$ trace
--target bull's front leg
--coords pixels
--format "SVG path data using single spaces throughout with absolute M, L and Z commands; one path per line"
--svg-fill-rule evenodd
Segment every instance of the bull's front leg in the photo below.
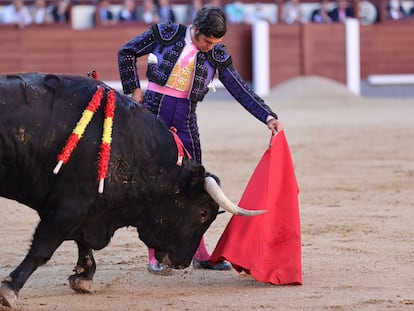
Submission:
M 96 269 L 96 264 L 93 256 L 92 249 L 87 246 L 83 243 L 79 241 L 76 241 L 78 246 L 78 259 L 77 264 L 74 269 L 75 274 L 69 276 L 70 285 L 73 290 L 77 292 L 84 293 L 91 293 L 93 286 L 93 277 L 95 273 Z
M 40 266 L 46 263 L 51 257 L 55 251 L 63 241 L 62 235 L 58 227 L 51 223 L 46 223 L 41 220 L 36 229 L 30 250 L 21 264 L 2 281 L 0 287 L 0 303 L 9 307 L 14 307 L 17 301 L 19 291 L 24 285 L 33 272 Z

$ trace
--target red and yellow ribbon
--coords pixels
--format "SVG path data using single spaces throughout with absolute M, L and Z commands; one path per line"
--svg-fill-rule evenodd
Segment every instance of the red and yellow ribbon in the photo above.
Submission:
M 105 107 L 105 113 L 104 126 L 103 131 L 102 140 L 99 152 L 98 171 L 98 177 L 99 183 L 98 192 L 101 193 L 103 192 L 103 183 L 105 178 L 106 178 L 111 149 L 112 133 L 113 120 L 115 107 L 115 103 L 116 99 L 114 90 L 110 90 L 107 95 L 107 101 Z
M 63 164 L 67 163 L 77 145 L 84 133 L 93 116 L 100 107 L 104 92 L 104 87 L 98 86 L 96 91 L 88 104 L 76 126 L 73 130 L 57 158 L 58 162 L 53 171 L 54 175 L 58 173 Z M 114 115 L 116 98 L 114 90 L 111 89 L 107 94 L 107 99 L 105 107 L 105 116 L 103 128 L 102 140 L 99 151 L 98 170 L 98 175 L 99 185 L 98 192 L 103 193 L 103 183 L 107 173 L 109 160 L 110 156 L 112 136 L 113 119 Z
M 98 86 L 97 90 L 92 97 L 87 107 L 82 114 L 81 118 L 78 122 L 76 126 L 67 140 L 66 144 L 57 158 L 58 159 L 58 163 L 53 171 L 54 175 L 58 173 L 62 165 L 67 163 L 83 134 L 87 126 L 91 120 L 94 114 L 100 106 L 103 95 L 103 87 Z

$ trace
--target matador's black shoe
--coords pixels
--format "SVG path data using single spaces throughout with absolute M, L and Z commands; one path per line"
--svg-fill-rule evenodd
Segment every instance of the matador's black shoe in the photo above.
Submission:
M 207 260 L 204 261 L 200 260 L 193 259 L 192 264 L 194 269 L 204 269 L 222 271 L 227 271 L 232 269 L 232 265 L 229 262 L 225 261 L 220 262 L 216 264 L 212 264 Z

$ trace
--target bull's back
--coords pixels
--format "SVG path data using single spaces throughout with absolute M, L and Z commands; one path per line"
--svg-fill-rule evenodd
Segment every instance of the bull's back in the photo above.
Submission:
M 41 202 L 42 198 L 34 196 L 33 193 L 46 194 L 55 181 L 52 173 L 57 157 L 95 90 L 98 82 L 89 78 L 34 73 L 30 74 L 8 75 L 0 76 L 0 196 L 17 200 L 23 203 L 31 205 L 29 201 L 35 199 Z
M 53 202 L 78 195 L 83 203 L 86 197 L 90 200 L 96 199 L 97 189 L 97 167 L 104 123 L 104 108 L 110 88 L 100 81 L 84 76 L 75 76 L 33 73 L 27 74 L 0 76 L 0 196 L 16 200 L 37 210 L 54 195 Z M 111 197 L 111 202 L 120 201 L 119 189 L 128 189 L 129 196 L 148 183 L 148 178 L 159 174 L 159 168 L 176 171 L 177 151 L 174 140 L 163 123 L 153 115 L 137 105 L 131 98 L 116 92 L 116 104 L 112 135 L 112 144 L 105 195 Z M 61 152 L 73 130 L 77 127 L 86 108 L 99 86 L 104 88 L 103 96 L 100 107 L 92 117 L 69 159 L 56 175 L 52 173 L 57 163 L 57 157 Z

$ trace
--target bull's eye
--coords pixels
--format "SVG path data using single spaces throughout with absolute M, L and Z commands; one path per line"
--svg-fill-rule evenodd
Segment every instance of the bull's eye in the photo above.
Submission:
M 201 221 L 204 222 L 206 220 L 207 216 L 207 211 L 203 209 L 199 211 L 201 212 L 200 213 Z

